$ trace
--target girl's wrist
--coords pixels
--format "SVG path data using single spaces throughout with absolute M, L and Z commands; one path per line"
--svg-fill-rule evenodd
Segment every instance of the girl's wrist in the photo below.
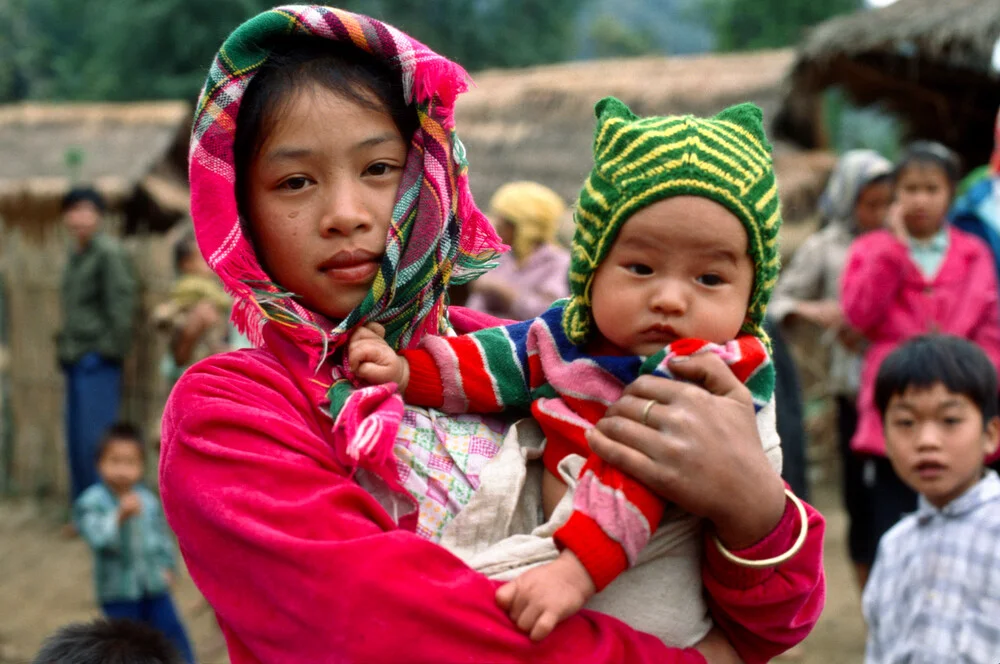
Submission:
M 738 501 L 733 501 L 733 509 L 713 521 L 717 537 L 727 549 L 736 551 L 750 547 L 763 539 L 777 527 L 784 515 L 786 504 L 785 488 L 781 479 L 774 475 L 773 481 L 769 481 L 765 485 L 755 484 L 753 493 Z

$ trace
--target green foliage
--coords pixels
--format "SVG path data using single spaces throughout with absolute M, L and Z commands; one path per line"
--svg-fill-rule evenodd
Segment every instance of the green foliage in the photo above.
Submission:
M 71 100 L 121 100 L 195 97 L 203 81 L 211 58 L 228 33 L 241 22 L 276 3 L 270 0 L 0 0 L 0 102 L 27 99 Z M 336 3 L 341 7 L 375 16 L 396 26 L 474 71 L 482 68 L 523 66 L 566 59 L 574 52 L 573 21 L 583 3 L 576 0 L 349 0 Z
M 715 27 L 718 51 L 749 50 L 790 46 L 798 42 L 803 36 L 806 29 L 831 17 L 861 9 L 861 0 L 705 0 L 703 11 L 705 16 Z
M 832 88 L 823 95 L 823 121 L 832 147 L 839 153 L 857 149 L 872 149 L 893 161 L 899 156 L 903 139 L 904 127 L 899 118 L 887 112 L 877 105 L 865 107 L 856 107 L 839 88 Z
M 603 14 L 596 19 L 591 26 L 590 37 L 594 44 L 595 54 L 598 58 L 640 56 L 658 51 L 653 34 L 647 29 L 636 30 L 627 26 L 610 14 Z

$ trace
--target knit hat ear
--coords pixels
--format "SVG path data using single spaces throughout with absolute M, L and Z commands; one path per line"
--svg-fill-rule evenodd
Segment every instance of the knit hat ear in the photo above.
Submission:
M 620 100 L 606 97 L 594 107 L 598 120 L 594 143 L 594 166 L 583 187 L 575 213 L 576 231 L 573 242 L 570 272 L 570 298 L 564 310 L 563 326 L 569 340 L 578 345 L 588 341 L 593 323 L 590 308 L 591 285 L 594 272 L 607 255 L 622 226 L 638 211 L 665 198 L 686 195 L 709 199 L 725 207 L 741 222 L 748 236 L 748 253 L 754 262 L 755 280 L 742 331 L 767 341 L 762 326 L 765 310 L 780 267 L 777 238 L 781 220 L 770 146 L 765 134 L 761 110 L 749 102 L 728 108 L 711 119 L 682 116 L 639 118 Z

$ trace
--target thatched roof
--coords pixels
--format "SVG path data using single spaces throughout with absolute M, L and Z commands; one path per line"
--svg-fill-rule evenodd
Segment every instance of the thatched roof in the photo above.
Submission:
M 136 196 L 152 199 L 167 215 L 183 214 L 187 204 L 185 176 L 186 142 L 191 116 L 190 106 L 182 101 L 125 104 L 23 104 L 0 106 L 0 215 L 7 224 L 27 225 L 50 222 L 57 217 L 59 201 L 75 182 L 93 184 L 118 208 L 137 205 Z
M 990 151 L 991 126 L 1000 102 L 1000 73 L 991 69 L 992 50 L 1000 36 L 1000 0 L 901 0 L 880 10 L 868 10 L 830 20 L 814 28 L 798 49 L 789 82 L 789 92 L 776 127 L 779 133 L 808 146 L 821 145 L 824 139 L 819 123 L 819 93 L 831 86 L 841 86 L 855 102 L 866 105 L 878 102 L 901 117 L 908 126 L 908 136 L 940 140 L 961 152 L 971 167 L 985 161 Z
M 592 163 L 591 148 L 595 123 L 593 107 L 603 96 L 614 95 L 626 102 L 640 115 L 683 113 L 712 114 L 734 103 L 753 100 L 764 109 L 765 117 L 772 117 L 781 99 L 781 85 L 794 58 L 790 50 L 738 54 L 690 57 L 656 57 L 567 63 L 516 70 L 494 70 L 473 75 L 477 88 L 459 99 L 456 123 L 469 155 L 471 185 L 477 201 L 485 209 L 493 192 L 505 182 L 518 179 L 536 180 L 553 188 L 568 201 L 574 200 Z M 811 207 L 829 172 L 831 158 L 823 156 L 803 158 L 799 150 L 776 145 L 776 157 L 787 212 Z

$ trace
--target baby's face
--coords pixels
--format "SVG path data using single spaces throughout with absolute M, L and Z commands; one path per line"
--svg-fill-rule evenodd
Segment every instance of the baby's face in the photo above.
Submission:
M 595 273 L 591 292 L 592 310 L 596 325 L 605 341 L 630 354 L 648 357 L 679 338 L 696 338 L 722 344 L 736 337 L 745 319 L 754 279 L 753 263 L 748 254 L 748 237 L 740 221 L 724 207 L 707 199 L 691 196 L 678 196 L 661 201 L 642 209 L 626 221 L 608 255 Z

